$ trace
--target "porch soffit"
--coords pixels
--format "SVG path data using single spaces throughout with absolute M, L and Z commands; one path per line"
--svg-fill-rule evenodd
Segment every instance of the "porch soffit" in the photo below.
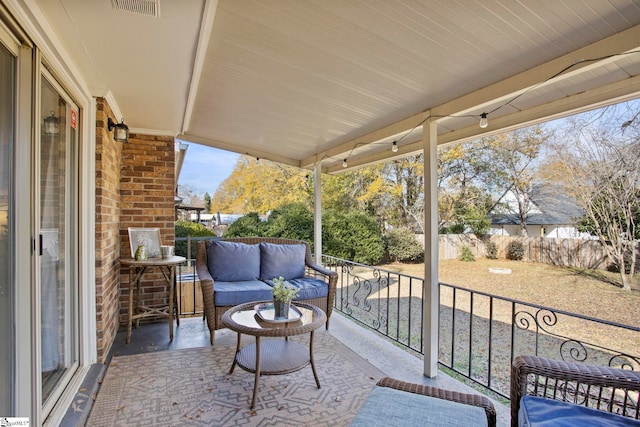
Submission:
M 513 0 L 415 1 L 398 0 L 347 2 L 340 0 L 307 1 L 283 0 L 276 2 L 224 0 L 160 1 L 160 17 L 137 16 L 114 10 L 111 1 L 45 0 L 34 2 L 44 18 L 96 96 L 110 91 L 132 132 L 172 134 L 180 139 L 307 168 L 321 159 L 324 172 L 342 172 L 342 160 L 349 156 L 349 168 L 421 150 L 421 122 L 430 115 L 438 122 L 438 142 L 442 144 L 573 112 L 585 108 L 637 96 L 640 54 L 609 57 L 640 49 L 640 3 L 634 0 L 575 0 L 571 2 L 534 2 Z M 491 111 L 487 130 L 477 127 L 479 113 Z M 390 152 L 391 141 L 402 138 L 398 153 Z M 552 80 L 548 79 L 572 64 L 577 64 Z M 124 60 L 115 62 L 116 51 Z
M 409 7 L 403 2 L 364 8 L 334 3 L 303 6 L 289 2 L 291 9 L 260 5 L 249 18 L 238 3 L 219 2 L 202 78 L 207 90 L 198 91 L 192 119 L 178 137 L 203 144 L 308 168 L 321 159 L 324 172 L 342 172 L 342 160 L 348 157 L 349 169 L 421 150 L 421 121 L 427 116 L 477 116 L 438 119 L 440 144 L 496 131 L 498 126 L 514 127 L 525 117 L 529 123 L 560 113 L 558 107 L 568 105 L 566 98 L 637 75 L 640 56 L 611 58 L 579 64 L 551 81 L 544 81 L 567 66 L 587 58 L 598 58 L 633 50 L 640 45 L 640 28 L 631 26 L 606 38 L 590 38 L 582 27 L 583 38 L 571 32 L 582 26 L 572 19 L 585 19 L 594 4 L 586 2 L 571 8 L 525 10 L 519 2 L 510 3 L 507 8 L 496 3 L 472 2 L 460 7 L 440 2 L 423 2 Z M 480 130 L 477 115 L 500 106 L 519 93 L 522 97 L 492 114 L 489 128 Z M 582 96 L 573 99 L 572 112 L 587 105 L 585 101 L 600 103 L 607 99 Z M 640 12 L 636 4 L 628 23 L 640 24 Z M 563 13 L 567 24 L 551 29 L 557 22 L 552 13 Z M 397 154 L 390 153 L 393 139 L 404 138 Z M 527 28 L 517 26 L 531 18 Z M 535 114 L 521 112 L 536 108 Z M 518 19 L 515 12 L 528 14 Z M 550 51 L 566 53 L 553 56 Z M 509 40 L 499 38 L 507 33 Z

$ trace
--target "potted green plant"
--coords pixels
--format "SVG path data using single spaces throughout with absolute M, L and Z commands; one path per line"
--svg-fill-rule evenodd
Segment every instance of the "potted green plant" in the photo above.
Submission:
M 274 286 L 272 292 L 274 302 L 275 316 L 276 319 L 284 319 L 288 318 L 290 306 L 292 299 L 296 297 L 299 291 L 299 290 L 286 282 L 284 278 L 282 276 L 273 279 Z

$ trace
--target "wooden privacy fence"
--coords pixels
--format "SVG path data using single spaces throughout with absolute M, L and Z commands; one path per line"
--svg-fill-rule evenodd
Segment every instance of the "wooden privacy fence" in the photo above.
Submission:
M 511 241 L 520 241 L 523 245 L 524 253 L 523 260 L 528 261 L 563 266 L 596 269 L 605 269 L 611 262 L 599 240 L 567 239 L 535 237 L 501 236 L 495 235 L 490 237 L 490 241 L 496 244 L 497 250 L 497 257 L 503 259 L 507 257 L 507 249 Z M 452 259 L 459 258 L 462 246 L 468 246 L 476 257 L 486 257 L 485 241 L 472 235 L 458 234 L 439 235 L 439 253 L 441 259 Z M 640 242 L 636 242 L 636 258 L 640 264 Z M 416 236 L 420 240 L 423 236 Z
M 524 252 L 523 260 L 528 261 L 561 266 L 595 269 L 604 269 L 611 263 L 601 242 L 597 240 L 569 239 L 534 237 L 498 236 L 492 236 L 490 240 L 497 245 L 499 258 L 506 258 L 508 246 L 512 241 L 519 241 L 523 244 Z

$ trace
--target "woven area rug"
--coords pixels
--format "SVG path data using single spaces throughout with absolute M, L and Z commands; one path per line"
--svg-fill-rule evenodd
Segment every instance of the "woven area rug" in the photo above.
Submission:
M 320 330 L 315 334 L 314 355 L 321 387 L 317 388 L 310 365 L 291 374 L 261 377 L 255 410 L 249 410 L 255 375 L 237 367 L 232 374 L 228 374 L 236 346 L 218 346 L 114 357 L 108 369 L 86 426 L 296 426 L 307 425 L 336 427 L 348 425 L 377 381 L 385 375 L 324 330 Z M 308 336 L 292 338 L 303 343 L 308 343 Z M 254 342 L 252 337 L 247 337 L 242 344 Z

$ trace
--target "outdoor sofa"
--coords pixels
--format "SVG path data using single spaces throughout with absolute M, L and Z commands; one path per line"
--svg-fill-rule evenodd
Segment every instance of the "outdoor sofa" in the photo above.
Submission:
M 436 426 L 440 425 L 465 427 L 482 426 L 495 427 L 497 418 L 495 408 L 487 397 L 471 393 L 467 394 L 424 385 L 406 382 L 386 377 L 379 380 L 350 424 L 350 427 L 372 427 L 401 426 L 405 427 L 422 426 Z
M 325 312 L 327 319 L 326 328 L 328 329 L 336 291 L 337 273 L 316 264 L 312 257 L 309 244 L 301 240 L 254 237 L 212 239 L 196 243 L 196 269 L 201 285 L 204 307 L 204 313 L 210 333 L 210 343 L 214 345 L 215 331 L 224 327 L 221 320 L 225 311 L 236 305 L 254 301 L 272 300 L 272 280 L 282 276 L 290 284 L 299 288 L 299 295 L 293 300 L 315 305 Z
M 512 427 L 542 425 L 547 426 L 640 426 L 639 418 L 640 414 L 640 372 L 635 371 L 554 360 L 533 356 L 517 356 L 512 363 L 510 397 Z

